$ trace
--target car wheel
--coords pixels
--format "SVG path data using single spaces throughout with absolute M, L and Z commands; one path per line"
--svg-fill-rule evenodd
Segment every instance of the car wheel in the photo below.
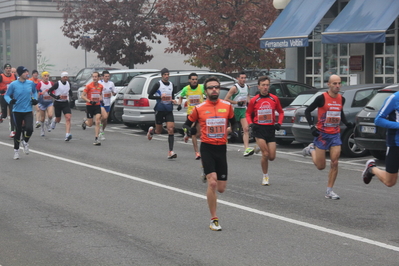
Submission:
M 276 143 L 280 145 L 288 145 L 292 143 L 294 141 L 292 140 L 288 140 L 284 139 L 276 138 Z
M 365 156 L 368 154 L 368 150 L 361 148 L 357 145 L 356 144 L 354 140 L 354 131 L 352 130 L 346 130 L 343 135 L 342 140 L 342 144 L 341 148 L 343 154 L 349 157 L 360 157 Z
M 108 122 L 117 123 L 122 123 L 122 121 L 118 120 L 119 119 L 115 116 L 114 109 L 114 104 L 113 104 L 110 109 L 109 115 L 108 118 Z
M 147 124 L 139 124 L 139 126 L 138 124 L 139 128 L 146 132 L 147 132 L 149 128 L 151 125 Z
M 137 126 L 137 124 L 129 123 L 124 123 L 125 126 L 133 128 Z
M 370 150 L 370 154 L 374 157 L 379 160 L 385 160 L 386 155 L 386 151 L 384 150 Z

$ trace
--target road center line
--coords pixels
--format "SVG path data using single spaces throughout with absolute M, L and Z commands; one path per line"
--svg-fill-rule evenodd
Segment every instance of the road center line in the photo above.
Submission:
M 311 229 L 319 231 L 337 236 L 372 245 L 399 252 L 399 247 L 391 245 L 359 236 L 342 232 L 324 227 L 308 223 L 267 212 L 237 204 L 222 200 L 218 200 L 218 203 L 221 204 L 252 213 L 275 219 L 293 224 L 302 226 Z M 107 173 L 143 183 L 177 192 L 188 195 L 193 197 L 200 198 L 206 200 L 206 196 L 196 193 L 184 190 L 174 187 L 157 183 L 137 177 L 130 175 L 107 169 L 100 167 L 90 165 L 81 162 L 68 159 L 34 150 L 30 149 L 30 153 L 34 153 L 54 159 L 66 162 L 73 164 Z M 14 146 L 8 143 L 0 142 L 0 144 L 8 147 L 12 147 Z

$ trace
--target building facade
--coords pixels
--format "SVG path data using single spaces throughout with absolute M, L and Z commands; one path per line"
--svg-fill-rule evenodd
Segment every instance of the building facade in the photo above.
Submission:
M 340 75 L 344 84 L 387 83 L 399 83 L 399 0 L 325 0 L 321 1 L 305 0 L 290 0 L 288 4 L 261 39 L 261 47 L 266 48 L 286 47 L 286 72 L 287 78 L 296 80 L 319 87 L 325 87 L 329 76 L 334 73 Z

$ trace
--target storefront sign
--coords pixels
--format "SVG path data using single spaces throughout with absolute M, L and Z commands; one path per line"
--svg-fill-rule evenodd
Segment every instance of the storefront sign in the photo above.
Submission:
M 308 38 L 297 38 L 293 39 L 283 39 L 265 40 L 261 40 L 261 48 L 265 49 L 270 48 L 285 48 L 300 47 L 304 47 L 308 46 Z
M 356 56 L 350 56 L 349 63 L 350 71 L 363 71 L 363 55 L 360 55 Z

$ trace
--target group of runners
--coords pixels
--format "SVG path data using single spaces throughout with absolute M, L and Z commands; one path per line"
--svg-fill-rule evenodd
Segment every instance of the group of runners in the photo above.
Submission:
M 187 99 L 187 119 L 183 126 L 185 134 L 184 141 L 192 138 L 195 155 L 195 159 L 201 159 L 204 175 L 203 180 L 208 183 L 207 192 L 207 200 L 211 218 L 210 229 L 216 231 L 222 230 L 216 211 L 217 203 L 217 192 L 221 193 L 225 191 L 228 177 L 227 156 L 228 133 L 234 135 L 239 121 L 243 129 L 244 157 L 254 154 L 256 149 L 249 147 L 248 140 L 249 127 L 251 127 L 257 145 L 261 153 L 262 185 L 266 186 L 270 185 L 268 170 L 268 162 L 276 159 L 276 148 L 275 131 L 280 129 L 285 115 L 277 96 L 269 93 L 270 79 L 265 76 L 258 78 L 258 87 L 259 93 L 251 99 L 248 92 L 248 87 L 245 83 L 246 77 L 244 72 L 239 74 L 237 83 L 231 88 L 224 99 L 219 99 L 221 85 L 219 80 L 215 77 L 208 78 L 203 85 L 198 84 L 198 76 L 195 72 L 189 75 L 189 85 L 183 88 L 177 102 L 173 93 L 175 88 L 169 80 L 169 71 L 165 68 L 161 70 L 162 78 L 152 89 L 149 93 L 149 98 L 157 101 L 155 108 L 155 127 L 150 127 L 147 133 L 147 137 L 150 141 L 155 133 L 160 134 L 163 129 L 162 124 L 166 123 L 169 136 L 168 140 L 169 146 L 168 160 L 177 158 L 177 154 L 173 152 L 174 128 L 173 105 L 177 105 L 177 110 L 180 111 L 183 97 Z M 310 156 L 317 169 L 322 170 L 326 168 L 326 152 L 329 151 L 330 161 L 330 167 L 325 198 L 335 200 L 341 199 L 333 190 L 338 172 L 338 162 L 341 150 L 340 126 L 341 122 L 349 128 L 354 128 L 353 123 L 347 121 L 343 108 L 345 100 L 340 93 L 341 79 L 338 75 L 332 75 L 328 82 L 328 90 L 320 95 L 315 100 L 304 112 L 310 128 L 310 132 L 314 137 L 314 141 L 302 150 L 303 157 Z M 387 160 L 387 172 L 377 168 L 374 160 L 367 161 L 363 176 L 364 181 L 367 185 L 375 174 L 386 186 L 393 186 L 397 181 L 398 165 L 395 156 L 399 151 L 396 147 L 399 143 L 399 133 L 391 134 L 390 143 L 394 143 L 395 147 L 388 147 Z M 398 111 L 399 93 L 396 93 L 380 112 L 375 124 L 390 128 L 396 132 L 399 127 L 399 119 L 395 117 Z M 317 125 L 312 121 L 311 112 L 317 108 Z M 201 138 L 201 144 L 198 150 L 197 138 Z M 275 111 L 279 114 L 276 121 Z
M 69 142 L 72 138 L 71 129 L 71 109 L 74 105 L 74 99 L 70 84 L 68 80 L 69 76 L 68 72 L 62 72 L 60 76 L 60 80 L 54 83 L 49 80 L 50 75 L 47 71 L 41 72 L 41 79 L 37 70 L 33 70 L 30 78 L 28 69 L 22 66 L 17 67 L 15 73 L 12 73 L 12 68 L 10 64 L 5 64 L 3 73 L 0 74 L 0 101 L 1 107 L 0 124 L 5 119 L 9 118 L 10 132 L 10 137 L 14 138 L 14 159 L 20 159 L 19 150 L 21 142 L 25 154 L 29 154 L 29 140 L 33 132 L 34 115 L 36 119 L 35 128 L 41 128 L 40 136 L 45 137 L 46 131 L 50 132 L 56 128 L 57 123 L 60 123 L 62 114 L 64 115 L 65 121 L 65 141 Z M 114 83 L 110 80 L 110 75 L 108 71 L 104 71 L 100 81 L 100 73 L 96 72 L 92 74 L 93 81 L 87 85 L 83 92 L 81 97 L 86 101 L 86 117 L 82 124 L 82 128 L 86 130 L 86 126 L 92 126 L 94 118 L 96 124 L 94 145 L 98 146 L 101 145 L 101 140 L 105 140 L 104 131 L 107 124 L 108 114 L 110 110 L 111 96 L 116 94 L 116 89 Z M 33 105 L 36 114 L 31 110 Z
M 210 230 L 218 231 L 222 229 L 216 212 L 217 202 L 217 192 L 221 193 L 225 191 L 228 177 L 227 156 L 228 133 L 235 137 L 238 121 L 243 128 L 244 157 L 254 154 L 255 148 L 249 147 L 248 134 L 250 126 L 258 147 L 261 152 L 262 185 L 269 186 L 268 162 L 276 159 L 276 148 L 275 131 L 280 129 L 285 115 L 277 96 L 269 93 L 270 79 L 266 76 L 258 78 L 258 94 L 251 99 L 249 95 L 245 72 L 239 74 L 237 83 L 231 88 L 224 99 L 219 99 L 221 84 L 215 76 L 205 80 L 204 84 L 198 84 L 198 76 L 195 72 L 189 75 L 189 85 L 183 88 L 177 102 L 175 95 L 176 88 L 169 80 L 169 70 L 165 68 L 160 71 L 163 78 L 149 91 L 149 99 L 156 99 L 155 112 L 155 127 L 148 128 L 147 137 L 150 141 L 155 133 L 161 134 L 165 122 L 168 133 L 168 159 L 174 159 L 178 157 L 174 150 L 174 124 L 173 107 L 177 104 L 177 111 L 181 111 L 183 98 L 187 99 L 187 119 L 183 126 L 184 140 L 192 139 L 196 160 L 200 160 L 204 174 L 203 181 L 207 183 L 207 200 L 211 218 Z M 16 74 L 11 73 L 11 65 L 5 64 L 4 73 L 0 74 L 0 100 L 2 113 L 0 117 L 1 122 L 9 116 L 15 132 L 9 136 L 14 137 L 14 159 L 19 159 L 19 149 L 21 141 L 25 155 L 29 153 L 29 140 L 33 131 L 33 118 L 32 105 L 36 107 L 36 127 L 41 129 L 41 136 L 54 129 L 61 120 L 61 112 L 65 118 L 65 141 L 71 141 L 71 103 L 73 99 L 67 72 L 62 72 L 60 80 L 54 84 L 49 80 L 49 72 L 43 72 L 39 80 L 37 71 L 33 71 L 30 80 L 28 70 L 22 66 L 17 67 Z M 329 89 L 316 98 L 307 108 L 305 113 L 314 141 L 302 150 L 303 156 L 311 156 L 316 169 L 323 170 L 326 166 L 326 150 L 330 155 L 330 167 L 325 198 L 336 200 L 341 198 L 332 190 L 338 174 L 338 162 L 341 150 L 340 122 L 353 129 L 353 124 L 347 121 L 343 109 L 345 100 L 340 93 L 341 79 L 338 75 L 331 75 L 328 82 Z M 396 184 L 399 166 L 397 159 L 399 140 L 399 126 L 397 114 L 399 110 L 399 91 L 387 99 L 375 120 L 376 125 L 388 128 L 387 145 L 386 171 L 377 168 L 374 160 L 368 160 L 362 178 L 367 185 L 375 174 L 386 186 L 392 186 Z M 93 81 L 85 87 L 81 97 L 86 103 L 87 117 L 83 120 L 82 128 L 93 126 L 93 118 L 96 126 L 94 145 L 99 146 L 103 139 L 112 95 L 117 94 L 108 72 L 104 71 L 101 78 L 97 71 L 92 74 Z M 310 113 L 318 107 L 317 124 L 313 123 Z M 198 138 L 202 140 L 198 148 Z M 279 114 L 277 121 L 275 111 Z

